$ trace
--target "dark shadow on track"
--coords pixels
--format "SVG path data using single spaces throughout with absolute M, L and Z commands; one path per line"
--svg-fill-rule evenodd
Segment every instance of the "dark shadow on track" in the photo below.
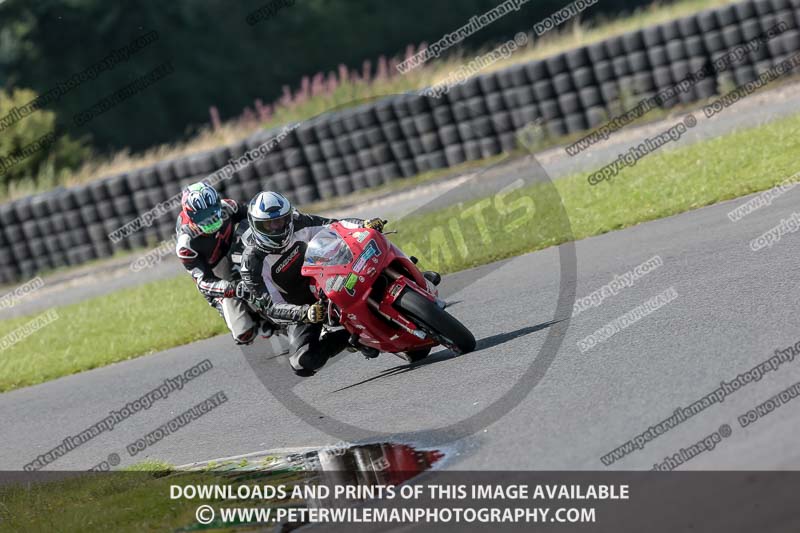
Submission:
M 435 353 L 420 361 L 383 370 L 380 374 L 347 386 L 333 391 L 335 393 L 359 386 L 382 378 L 385 378 L 415 370 L 421 367 L 453 359 L 461 356 L 449 350 L 445 349 Z M 470 353 L 475 353 L 479 351 L 497 346 L 523 336 L 539 331 L 567 319 L 560 319 L 546 322 L 533 326 L 524 327 L 513 331 L 494 335 L 478 340 L 475 351 Z

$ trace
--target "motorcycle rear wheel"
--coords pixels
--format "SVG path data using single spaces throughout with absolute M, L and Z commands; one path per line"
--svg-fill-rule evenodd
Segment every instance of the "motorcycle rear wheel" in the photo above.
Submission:
M 461 322 L 430 300 L 413 290 L 406 289 L 398 298 L 394 304 L 416 321 L 421 328 L 441 338 L 442 344 L 461 353 L 468 353 L 474 350 L 476 346 L 476 341 L 473 335 Z

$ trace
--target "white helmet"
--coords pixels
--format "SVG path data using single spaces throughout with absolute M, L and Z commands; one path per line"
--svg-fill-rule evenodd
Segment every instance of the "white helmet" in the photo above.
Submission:
M 249 225 L 255 237 L 257 248 L 269 253 L 282 251 L 290 242 L 293 236 L 293 215 L 294 211 L 289 200 L 279 193 L 269 191 L 259 193 L 249 203 L 247 215 Z

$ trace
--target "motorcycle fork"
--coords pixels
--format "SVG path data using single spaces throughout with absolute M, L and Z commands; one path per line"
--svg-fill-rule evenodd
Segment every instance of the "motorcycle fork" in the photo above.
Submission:
M 387 267 L 383 272 L 387 275 L 392 283 L 387 288 L 387 293 L 390 299 L 379 302 L 372 298 L 367 298 L 367 304 L 373 311 L 407 332 L 421 339 L 427 338 L 427 334 L 418 327 L 414 322 L 407 319 L 401 313 L 397 316 L 390 316 L 389 311 L 394 302 L 404 289 L 411 290 L 419 290 L 414 280 L 407 277 L 391 267 Z M 400 280 L 402 280 L 399 285 L 393 285 Z

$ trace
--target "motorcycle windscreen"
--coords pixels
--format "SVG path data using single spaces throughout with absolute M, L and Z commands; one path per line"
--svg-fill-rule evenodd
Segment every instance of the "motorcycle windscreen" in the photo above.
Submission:
M 349 264 L 353 259 L 352 253 L 347 245 L 338 233 L 330 229 L 323 229 L 316 234 L 308 244 L 305 256 L 305 263 L 310 265 L 323 266 L 329 266 Z

